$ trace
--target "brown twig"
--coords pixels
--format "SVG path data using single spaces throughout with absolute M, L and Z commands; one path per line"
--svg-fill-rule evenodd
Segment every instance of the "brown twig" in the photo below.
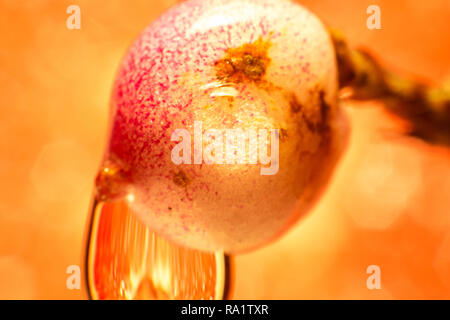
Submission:
M 410 123 L 409 135 L 417 137 L 431 143 L 450 146 L 450 87 L 436 87 L 410 79 L 401 77 L 383 67 L 367 52 L 361 49 L 354 49 L 350 48 L 342 34 L 334 29 L 330 33 L 335 46 L 339 75 L 339 82 L 340 88 L 350 87 L 352 92 L 350 99 L 381 99 L 389 111 L 406 120 Z

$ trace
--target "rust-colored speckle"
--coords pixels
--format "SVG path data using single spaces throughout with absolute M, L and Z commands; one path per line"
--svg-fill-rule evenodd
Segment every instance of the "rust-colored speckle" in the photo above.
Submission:
M 279 131 L 279 138 L 281 142 L 286 141 L 286 140 L 288 137 L 288 133 L 287 129 L 283 128 L 282 127 Z
M 231 48 L 226 51 L 225 57 L 215 62 L 216 76 L 219 80 L 222 80 L 238 83 L 246 81 L 254 81 L 256 82 L 262 80 L 271 61 L 268 55 L 268 50 L 270 46 L 270 42 L 263 40 L 261 37 L 252 43 L 248 43 L 236 48 Z
M 291 94 L 289 98 L 289 100 L 290 108 L 293 113 L 298 113 L 302 108 L 303 107 L 299 101 L 298 101 L 296 96 L 294 95 L 296 94 Z
M 313 105 L 306 107 L 299 102 L 294 93 L 288 93 L 286 97 L 289 103 L 291 114 L 294 117 L 299 116 L 306 126 L 309 131 L 313 133 L 317 133 L 323 135 L 327 133 L 330 129 L 331 105 L 330 107 L 325 98 L 325 92 L 320 86 L 316 86 L 309 90 L 309 100 Z
M 231 109 L 233 106 L 235 98 L 233 97 L 227 97 L 228 103 L 228 105 Z
M 322 89 L 319 92 L 319 100 L 320 112 L 321 118 L 317 128 L 321 135 L 321 148 L 327 153 L 331 153 L 330 149 L 332 148 L 332 140 L 333 138 L 330 124 L 330 120 L 331 114 L 330 115 L 331 107 L 326 101 L 325 98 L 325 93 Z
M 174 173 L 173 178 L 173 182 L 177 185 L 181 187 L 186 187 L 190 182 L 190 181 L 185 172 L 181 170 L 176 173 Z
M 103 163 L 102 167 L 97 174 L 95 181 L 96 189 L 97 193 L 96 196 L 99 201 L 112 201 L 124 196 L 126 194 L 130 180 L 129 170 L 124 166 L 123 166 L 119 160 L 111 157 L 115 159 L 108 159 Z
M 323 90 L 320 90 L 319 95 L 319 104 L 320 108 L 321 120 L 319 127 L 321 131 L 324 131 L 329 129 L 329 122 L 328 124 L 330 114 L 329 114 L 331 109 L 330 105 L 326 102 L 325 98 L 325 94 Z

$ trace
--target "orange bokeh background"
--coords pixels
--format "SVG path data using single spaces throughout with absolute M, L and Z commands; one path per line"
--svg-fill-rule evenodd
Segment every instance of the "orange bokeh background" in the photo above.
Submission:
M 105 145 L 109 94 L 116 68 L 127 47 L 140 30 L 177 0 L 117 0 L 31 1 L 0 0 L 0 298 L 59 299 L 79 299 L 87 297 L 85 290 L 66 289 L 67 265 L 81 265 L 84 252 L 83 240 L 94 178 Z M 442 147 L 432 146 L 399 135 L 399 123 L 385 113 L 378 102 L 350 103 L 345 104 L 352 125 L 352 134 L 348 149 L 327 192 L 317 207 L 283 237 L 267 247 L 235 258 L 234 298 L 250 299 L 271 298 L 377 299 L 450 298 L 450 151 Z M 436 82 L 450 81 L 450 2 L 446 0 L 344 0 L 301 0 L 304 4 L 330 25 L 342 30 L 353 45 L 367 47 L 387 65 Z M 366 7 L 376 3 L 381 7 L 382 30 L 367 30 Z M 66 25 L 66 9 L 72 3 L 81 7 L 81 30 L 67 30 Z M 381 269 L 381 290 L 369 290 L 366 286 L 368 265 L 378 265 Z

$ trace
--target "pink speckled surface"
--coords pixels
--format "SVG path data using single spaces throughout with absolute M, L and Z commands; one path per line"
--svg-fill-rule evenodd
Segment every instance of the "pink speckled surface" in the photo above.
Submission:
M 326 30 L 317 18 L 301 6 L 285 1 L 192 0 L 174 7 L 145 29 L 129 49 L 118 71 L 112 99 L 112 114 L 111 137 L 107 157 L 118 160 L 128 171 L 134 200 L 131 205 L 138 215 L 150 228 L 177 243 L 206 250 L 244 251 L 258 246 L 273 238 L 309 208 L 329 176 L 338 152 L 337 142 L 342 142 L 337 136 L 338 126 L 336 69 L 333 50 Z M 267 177 L 260 174 L 260 165 L 240 164 L 233 165 L 173 164 L 170 155 L 177 142 L 171 142 L 171 136 L 175 129 L 185 128 L 193 134 L 193 121 L 202 121 L 203 130 L 232 128 L 253 129 L 285 129 L 287 138 L 280 140 L 279 173 Z M 263 79 L 274 88 L 269 89 L 256 82 L 228 83 L 217 79 L 214 66 L 225 54 L 226 50 L 254 42 L 259 39 L 269 42 L 268 56 L 271 60 Z M 187 180 L 181 185 L 173 181 L 181 175 Z M 292 105 L 293 99 L 300 105 L 294 113 Z M 322 129 L 325 125 L 329 130 L 326 135 Z M 228 105 L 232 95 L 233 106 Z

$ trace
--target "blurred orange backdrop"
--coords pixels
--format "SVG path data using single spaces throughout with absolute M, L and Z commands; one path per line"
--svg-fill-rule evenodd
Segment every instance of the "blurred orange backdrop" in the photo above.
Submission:
M 51 299 L 79 299 L 87 297 L 85 290 L 66 289 L 67 265 L 82 265 L 84 250 L 83 240 L 94 178 L 105 145 L 109 94 L 116 68 L 127 47 L 140 30 L 177 0 L 118 0 L 30 1 L 0 0 L 0 298 Z M 364 298 L 373 299 L 450 298 L 450 150 L 397 135 L 399 124 L 383 112 L 378 102 L 345 103 L 353 127 L 349 147 L 325 196 L 313 212 L 277 242 L 249 254 L 235 257 L 235 298 L 250 299 L 285 298 L 289 299 L 318 298 L 331 299 Z M 367 47 L 387 65 L 436 82 L 450 81 L 450 0 L 344 0 L 301 0 L 304 4 L 330 25 L 342 30 L 353 45 Z M 71 3 L 81 7 L 81 30 L 66 29 L 67 8 Z M 381 7 L 381 30 L 368 30 L 366 8 L 373 3 Z M 381 290 L 369 290 L 366 286 L 368 265 L 378 265 L 381 269 Z

